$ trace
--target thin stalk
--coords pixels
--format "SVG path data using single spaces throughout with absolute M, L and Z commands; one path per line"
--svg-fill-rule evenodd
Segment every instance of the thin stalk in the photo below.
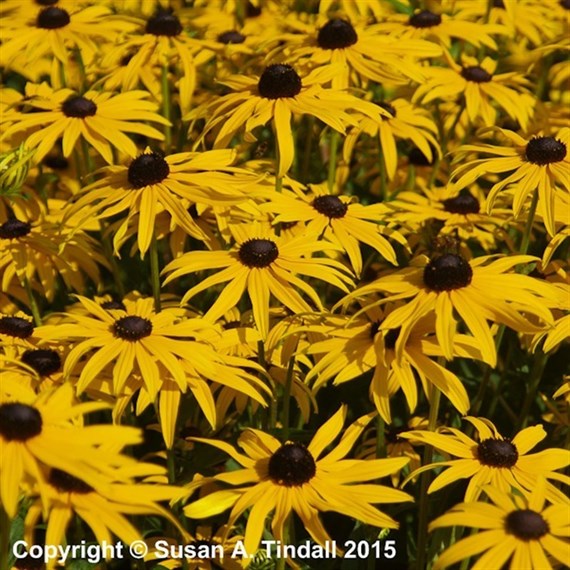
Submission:
M 383 154 L 381 145 L 379 145 L 379 161 L 380 181 L 380 185 L 381 185 L 380 189 L 381 201 L 386 201 L 388 197 L 388 183 L 386 166 Z
M 527 219 L 524 232 L 522 236 L 519 251 L 520 255 L 525 255 L 528 250 L 532 228 L 536 212 L 538 200 L 538 191 L 539 190 L 535 189 L 532 198 L 532 200 Z
M 431 477 L 429 471 L 421 475 L 418 527 L 417 552 L 416 568 L 421 569 L 427 568 L 426 562 L 429 509 L 428 495 L 427 492 Z M 435 431 L 438 416 L 441 393 L 435 386 L 430 385 L 430 390 L 431 394 L 430 401 L 430 408 L 428 422 L 428 431 L 432 432 Z M 426 465 L 432 462 L 433 454 L 433 448 L 429 445 L 425 447 L 422 465 Z
M 335 184 L 336 175 L 337 155 L 338 146 L 339 140 L 339 134 L 337 131 L 333 131 L 331 135 L 330 146 L 329 162 L 328 173 L 328 186 L 331 191 Z
M 290 541 L 291 531 L 292 517 L 290 514 L 289 516 L 284 524 L 283 537 L 283 544 L 285 545 L 290 544 L 289 539 Z M 277 559 L 276 570 L 285 570 L 286 566 L 286 556 L 282 556 Z
M 80 80 L 80 94 L 83 94 L 86 90 L 86 71 L 84 62 L 81 54 L 81 50 L 76 46 L 73 51 L 74 53 L 74 58 L 76 59 L 79 70 Z
M 171 99 L 170 86 L 168 78 L 168 67 L 165 63 L 162 68 L 161 81 L 162 109 L 162 113 L 165 119 L 167 119 L 170 123 L 171 117 Z M 165 151 L 167 154 L 170 150 L 172 141 L 172 128 L 170 124 L 164 126 L 165 144 Z
M 522 406 L 518 421 L 518 430 L 522 429 L 526 427 L 528 420 L 530 409 L 536 397 L 536 393 L 541 380 L 546 363 L 548 359 L 548 355 L 542 352 L 540 352 L 536 357 L 534 361 L 530 376 L 530 381 L 526 396 Z
M 93 176 L 94 165 L 89 151 L 89 147 L 88 143 L 86 139 L 80 136 L 82 152 L 84 167 L 86 172 L 82 186 L 86 185 L 92 182 Z
M 161 298 L 160 294 L 161 290 L 160 284 L 159 265 L 158 250 L 157 246 L 156 233 L 153 231 L 150 247 L 150 257 L 151 279 L 154 302 L 154 308 L 156 313 L 161 312 Z
M 282 438 L 284 442 L 288 441 L 290 429 L 290 415 L 291 393 L 294 371 L 295 359 L 293 356 L 289 360 L 283 397 L 283 406 L 282 429 Z
M 315 117 L 311 115 L 312 116 L 308 116 L 307 123 L 307 129 L 305 147 L 302 162 L 300 181 L 304 183 L 308 181 L 311 158 L 312 149 L 314 137 L 313 138 L 313 133 L 315 121 Z
M 37 302 L 34 295 L 29 281 L 27 275 L 24 274 L 23 285 L 30 303 L 30 306 L 34 320 L 35 326 L 41 326 L 42 322 L 41 316 Z
M 125 296 L 126 292 L 124 286 L 122 282 L 120 269 L 116 259 L 113 252 L 113 246 L 110 239 L 109 235 L 102 231 L 101 244 L 102 242 L 105 257 L 109 261 L 114 280 L 114 285 L 116 286 L 121 298 Z

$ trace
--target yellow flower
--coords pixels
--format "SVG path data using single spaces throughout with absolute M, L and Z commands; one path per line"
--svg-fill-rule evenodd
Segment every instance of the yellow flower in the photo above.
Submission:
M 507 492 L 514 488 L 526 493 L 535 487 L 539 478 L 543 477 L 570 484 L 570 477 L 555 471 L 566 468 L 570 462 L 570 451 L 562 449 L 552 448 L 533 454 L 527 453 L 547 436 L 541 424 L 523 429 L 512 439 L 502 437 L 492 422 L 486 419 L 466 416 L 465 420 L 472 424 L 477 431 L 479 442 L 473 440 L 457 428 L 441 427 L 439 433 L 424 431 L 411 431 L 400 434 L 400 437 L 416 442 L 431 445 L 438 450 L 449 454 L 457 459 L 433 463 L 422 467 L 413 474 L 416 475 L 426 470 L 441 467 L 450 467 L 436 477 L 428 489 L 428 493 L 435 492 L 455 481 L 466 478 L 470 479 L 465 495 L 465 501 L 477 500 L 482 491 L 482 485 L 491 484 L 498 489 Z M 546 482 L 546 497 L 552 502 L 568 501 L 565 495 L 550 482 Z
M 236 488 L 214 492 L 185 507 L 184 512 L 189 518 L 204 518 L 220 513 L 232 507 L 227 525 L 233 525 L 247 509 L 251 509 L 246 525 L 244 545 L 246 552 L 254 554 L 264 533 L 266 517 L 275 510 L 272 520 L 272 534 L 278 540 L 284 541 L 284 525 L 293 511 L 297 513 L 312 538 L 321 545 L 331 540 L 318 516 L 319 511 L 337 511 L 368 524 L 383 528 L 398 528 L 398 523 L 372 506 L 377 503 L 393 503 L 411 500 L 410 496 L 401 491 L 377 484 L 361 483 L 383 477 L 400 469 L 408 463 L 408 458 L 366 460 L 344 459 L 374 414 L 363 416 L 346 429 L 338 445 L 321 458 L 323 451 L 342 431 L 347 411 L 343 406 L 319 428 L 308 446 L 290 441 L 282 444 L 275 438 L 259 430 L 247 429 L 239 438 L 238 445 L 245 451 L 245 455 L 223 441 L 195 438 L 199 442 L 207 443 L 228 454 L 244 468 L 216 475 L 213 480 L 231 485 Z

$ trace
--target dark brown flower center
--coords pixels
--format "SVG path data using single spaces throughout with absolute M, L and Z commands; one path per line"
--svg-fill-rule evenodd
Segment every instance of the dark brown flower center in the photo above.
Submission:
M 0 318 L 0 334 L 5 334 L 5 335 L 24 339 L 29 337 L 33 334 L 34 328 L 33 323 L 23 318 L 8 316 Z
M 461 192 L 458 196 L 444 200 L 443 204 L 445 211 L 451 213 L 464 214 L 474 214 L 479 213 L 480 209 L 479 201 L 472 195 L 468 192 Z
M 348 205 L 342 201 L 338 196 L 326 195 L 316 197 L 311 204 L 318 212 L 330 218 L 341 218 L 345 216 L 348 209 Z
M 272 64 L 265 68 L 258 82 L 258 91 L 260 96 L 269 99 L 273 99 L 294 97 L 301 92 L 302 84 L 301 78 L 291 66 L 286 64 Z
M 147 21 L 145 32 L 156 36 L 166 36 L 173 37 L 181 34 L 183 28 L 180 21 L 177 16 L 173 14 L 171 10 L 159 10 L 156 14 Z
M 22 362 L 23 362 L 35 370 L 41 376 L 48 376 L 60 370 L 61 366 L 61 359 L 59 355 L 56 351 L 49 349 L 34 349 L 30 350 L 26 350 L 21 357 Z
M 478 444 L 476 454 L 480 463 L 493 467 L 510 468 L 514 466 L 518 459 L 518 452 L 516 446 L 508 439 L 487 438 L 483 440 Z
M 468 286 L 471 282 L 473 273 L 471 266 L 465 258 L 457 254 L 447 253 L 430 261 L 424 270 L 423 277 L 424 284 L 430 289 L 437 292 L 452 290 Z
M 524 541 L 537 540 L 548 533 L 550 529 L 547 522 L 540 513 L 530 509 L 523 509 L 510 512 L 505 519 L 505 531 Z
M 105 309 L 106 310 L 126 310 L 126 308 L 123 302 L 122 301 L 112 300 L 113 301 L 108 301 L 101 303 L 101 307 Z
M 436 26 L 440 24 L 442 20 L 440 15 L 432 12 L 428 10 L 422 10 L 409 18 L 408 24 L 416 28 L 428 28 Z
M 91 492 L 94 490 L 92 487 L 76 477 L 69 474 L 57 468 L 53 468 L 50 472 L 48 480 L 51 485 L 60 491 L 81 494 L 86 494 Z
M 139 189 L 151 185 L 159 183 L 169 175 L 170 171 L 169 165 L 161 154 L 153 152 L 143 154 L 134 159 L 131 163 L 128 169 L 128 180 L 135 189 Z
M 273 241 L 266 239 L 249 239 L 240 246 L 238 256 L 242 264 L 251 268 L 263 268 L 269 266 L 278 257 L 279 253 L 278 247 Z
M 244 42 L 246 38 L 239 32 L 235 30 L 231 30 L 222 33 L 217 36 L 217 41 L 224 44 L 240 44 Z
M 423 153 L 418 147 L 413 147 L 408 153 L 409 163 L 416 166 L 431 166 L 433 163 L 433 159 L 430 161 Z
M 24 442 L 40 434 L 42 430 L 42 418 L 40 412 L 35 408 L 26 404 L 15 403 L 0 404 L 0 434 L 6 441 L 19 441 Z
M 97 105 L 92 101 L 82 96 L 72 96 L 65 101 L 62 105 L 62 111 L 65 116 L 75 118 L 83 118 L 95 115 L 97 111 Z
M 41 160 L 42 164 L 54 170 L 66 170 L 69 166 L 69 162 L 66 158 L 61 155 L 55 154 L 51 155 L 48 155 Z
M 492 79 L 492 75 L 487 72 L 486 70 L 479 66 L 470 66 L 462 68 L 461 73 L 462 77 L 468 81 L 477 83 L 481 83 L 490 82 Z
M 116 320 L 113 326 L 115 336 L 130 341 L 136 341 L 148 336 L 152 333 L 152 324 L 150 320 L 137 316 L 127 316 Z
M 31 231 L 31 224 L 19 220 L 15 218 L 9 219 L 0 226 L 0 239 L 16 239 L 28 235 Z
M 346 48 L 354 44 L 358 41 L 358 36 L 353 26 L 346 20 L 337 18 L 330 20 L 322 27 L 318 30 L 317 43 L 320 48 L 329 50 Z
M 50 6 L 41 10 L 36 19 L 36 27 L 44 29 L 56 29 L 64 27 L 70 23 L 70 17 L 67 11 L 58 7 Z
M 559 140 L 552 137 L 542 136 L 533 138 L 527 143 L 525 155 L 527 160 L 532 163 L 540 165 L 545 165 L 550 163 L 559 162 L 565 158 L 567 153 L 567 149 L 565 144 Z
M 316 466 L 314 458 L 305 446 L 299 443 L 285 443 L 272 455 L 269 461 L 268 470 L 269 476 L 275 483 L 289 487 L 294 486 L 300 486 L 312 479 L 316 472 Z
M 392 117 L 396 117 L 397 112 L 393 105 L 387 102 L 380 102 L 376 104 L 389 113 Z M 383 121 L 388 119 L 388 118 L 384 116 L 382 116 Z

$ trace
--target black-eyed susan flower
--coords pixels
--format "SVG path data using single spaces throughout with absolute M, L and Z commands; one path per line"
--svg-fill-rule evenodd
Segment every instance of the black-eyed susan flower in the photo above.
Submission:
M 371 246 L 384 258 L 396 266 L 397 262 L 393 247 L 384 235 L 388 236 L 403 245 L 408 245 L 402 235 L 379 224 L 387 212 L 385 205 L 361 205 L 351 196 L 330 192 L 327 184 L 310 185 L 310 192 L 293 190 L 271 195 L 271 201 L 259 207 L 263 210 L 272 212 L 275 216 L 274 223 L 283 223 L 300 222 L 305 224 L 308 232 L 325 238 L 334 242 L 346 252 L 356 276 L 360 275 L 362 268 L 362 257 L 360 249 L 360 243 Z
M 343 150 L 344 161 L 349 162 L 353 156 L 356 143 L 363 133 L 373 137 L 378 137 L 383 161 L 385 165 L 388 178 L 393 179 L 396 173 L 398 157 L 396 139 L 411 140 L 430 163 L 440 151 L 437 139 L 437 127 L 431 118 L 428 112 L 411 104 L 402 97 L 389 102 L 385 101 L 376 104 L 388 113 L 380 117 L 380 121 L 374 121 L 367 117 L 363 118 L 356 127 L 351 129 L 345 139 Z
M 362 300 L 363 296 L 371 293 L 382 292 L 388 296 L 382 301 L 407 299 L 406 304 L 390 313 L 379 327 L 383 330 L 401 328 L 395 352 L 399 360 L 409 335 L 420 319 L 427 314 L 436 313 L 435 327 L 437 339 L 446 358 L 451 360 L 453 351 L 452 344 L 457 325 L 454 314 L 458 315 L 478 342 L 483 360 L 492 366 L 496 365 L 497 354 L 493 337 L 488 321 L 500 323 L 520 332 L 538 332 L 541 327 L 525 318 L 524 313 L 532 314 L 545 324 L 552 325 L 553 318 L 547 304 L 564 302 L 560 291 L 553 286 L 528 276 L 511 272 L 514 266 L 537 261 L 533 256 L 509 256 L 501 257 L 485 256 L 469 261 L 459 254 L 447 253 L 429 258 L 421 256 L 413 260 L 410 267 L 382 276 L 373 282 L 356 290 L 348 296 L 343 303 L 355 298 Z
M 195 318 L 181 319 L 178 310 L 165 308 L 159 313 L 153 312 L 153 299 L 139 299 L 124 308 L 107 309 L 85 297 L 76 297 L 89 314 L 67 313 L 68 322 L 43 326 L 38 334 L 45 340 L 63 339 L 74 344 L 64 364 L 64 375 L 68 376 L 78 365 L 82 357 L 89 354 L 90 358 L 83 367 L 77 382 L 77 390 L 80 394 L 91 384 L 106 365 L 113 362 L 113 393 L 118 394 L 122 391 L 130 376 L 135 371 L 140 373 L 153 402 L 162 384 L 161 367 L 165 367 L 182 391 L 186 390 L 187 382 L 186 373 L 179 360 L 186 358 L 199 358 L 203 346 L 198 342 L 187 345 L 191 341 L 204 338 L 200 331 L 208 327 L 207 323 Z
M 522 74 L 513 72 L 495 74 L 498 62 L 486 56 L 480 63 L 475 57 L 462 56 L 461 65 L 454 62 L 446 51 L 446 60 L 449 68 L 431 66 L 426 72 L 427 77 L 424 83 L 415 92 L 413 100 L 426 104 L 437 99 L 456 99 L 459 95 L 463 96 L 468 119 L 473 123 L 480 118 L 485 126 L 496 125 L 497 115 L 493 102 L 525 129 L 533 112 L 534 99 L 525 95 L 528 82 Z
M 384 486 L 364 482 L 383 477 L 400 469 L 408 463 L 408 458 L 380 459 L 370 461 L 346 459 L 348 453 L 374 414 L 361 417 L 346 430 L 337 446 L 321 457 L 326 447 L 334 441 L 342 431 L 347 411 L 343 406 L 319 428 L 308 446 L 290 441 L 282 444 L 275 438 L 259 430 L 246 429 L 237 442 L 246 454 L 241 453 L 229 444 L 218 440 L 195 438 L 195 440 L 214 446 L 231 456 L 243 469 L 216 475 L 213 480 L 231 485 L 233 488 L 216 491 L 186 506 L 183 511 L 189 518 L 201 518 L 220 513 L 231 507 L 228 524 L 233 525 L 247 509 L 251 509 L 246 525 L 244 546 L 247 553 L 255 553 L 264 532 L 266 518 L 272 513 L 272 534 L 278 540 L 284 540 L 284 525 L 294 510 L 313 539 L 323 546 L 330 538 L 318 516 L 319 511 L 337 511 L 374 526 L 385 528 L 398 528 L 398 523 L 372 505 L 379 503 L 396 503 L 411 500 L 410 496 L 401 491 Z
M 432 446 L 438 450 L 449 454 L 456 459 L 434 463 L 421 467 L 417 473 L 438 467 L 450 467 L 437 476 L 428 488 L 428 493 L 435 492 L 455 481 L 470 478 L 465 494 L 465 501 L 475 501 L 481 494 L 483 486 L 489 484 L 507 493 L 513 488 L 526 492 L 533 489 L 540 477 L 570 484 L 570 478 L 556 471 L 565 468 L 570 464 L 570 450 L 551 448 L 532 454 L 527 453 L 546 437 L 546 433 L 540 424 L 523 429 L 512 438 L 504 438 L 488 418 L 464 417 L 477 430 L 477 440 L 472 439 L 459 429 L 443 426 L 437 433 L 426 431 L 413 431 L 402 433 L 401 437 Z M 547 480 L 545 489 L 546 497 L 553 502 L 568 501 L 565 494 Z
M 148 94 L 144 91 L 133 91 L 117 94 L 108 92 L 88 91 L 82 95 L 66 88 L 54 90 L 46 84 L 36 85 L 26 84 L 26 103 L 34 112 L 15 111 L 2 117 L 2 121 L 6 120 L 10 123 L 2 136 L 6 138 L 22 131 L 27 131 L 26 146 L 35 149 L 34 160 L 38 162 L 51 151 L 61 136 L 64 157 L 70 156 L 80 138 L 84 140 L 100 154 L 109 165 L 114 162 L 112 149 L 115 148 L 131 157 L 137 156 L 137 148 L 133 140 L 125 133 L 134 133 L 154 139 L 164 140 L 164 134 L 144 122 L 148 121 L 164 125 L 170 123 L 156 112 L 156 104 L 147 100 Z
M 111 166 L 102 171 L 104 176 L 83 190 L 78 199 L 68 210 L 67 215 L 80 215 L 84 220 L 94 216 L 105 218 L 128 212 L 115 231 L 113 238 L 116 254 L 127 238 L 136 233 L 141 257 L 149 250 L 156 224 L 157 216 L 164 212 L 170 216 L 172 227 L 180 227 L 194 238 L 207 240 L 207 236 L 193 219 L 191 207 L 197 205 L 225 206 L 245 200 L 259 176 L 240 168 L 231 167 L 237 153 L 230 150 L 208 151 L 201 153 L 181 153 L 166 155 L 147 149 L 126 166 Z
M 430 525 L 430 530 L 450 526 L 464 526 L 482 530 L 455 543 L 441 554 L 435 563 L 434 570 L 445 568 L 471 556 L 478 556 L 477 561 L 470 567 L 474 570 L 484 570 L 488 568 L 507 568 L 511 570 L 550 570 L 567 565 L 570 546 L 568 542 L 569 531 L 568 503 L 557 501 L 550 504 L 545 501 L 544 479 L 540 479 L 533 488 L 532 492 L 523 496 L 507 493 L 489 485 L 484 486 L 484 492 L 492 502 L 467 502 L 458 504 L 445 514 L 434 520 Z
M 554 208 L 556 191 L 570 193 L 570 156 L 567 151 L 570 140 L 570 128 L 563 128 L 554 136 L 537 135 L 526 139 L 512 131 L 497 128 L 492 131 L 500 133 L 508 142 L 508 146 L 500 146 L 480 143 L 471 145 L 464 145 L 458 149 L 457 159 L 463 159 L 467 153 L 473 152 L 490 156 L 473 160 L 467 160 L 452 172 L 452 182 L 457 190 L 469 186 L 479 178 L 491 174 L 502 174 L 501 179 L 492 186 L 488 195 L 487 210 L 491 209 L 498 194 L 509 187 L 513 190 L 513 211 L 518 218 L 528 198 L 536 189 L 543 213 L 544 223 L 549 234 L 555 235 L 555 213 Z
M 244 126 L 246 140 L 252 140 L 252 132 L 255 128 L 266 124 L 271 121 L 275 132 L 279 158 L 277 172 L 280 178 L 291 168 L 295 154 L 295 145 L 291 123 L 293 116 L 308 114 L 314 116 L 336 131 L 344 134 L 348 125 L 355 124 L 355 120 L 348 111 L 366 114 L 375 118 L 378 116 L 378 109 L 370 103 L 338 89 L 323 89 L 322 85 L 329 82 L 338 70 L 334 67 L 317 69 L 308 74 L 300 74 L 291 65 L 278 63 L 267 66 L 259 77 L 248 77 L 244 75 L 236 75 L 223 79 L 220 83 L 231 88 L 234 92 L 214 99 L 193 111 L 188 118 L 206 117 L 207 122 L 202 132 L 202 138 L 215 128 L 216 134 L 214 148 L 226 148 L 232 139 Z
M 81 426 L 82 416 L 88 413 L 107 408 L 106 404 L 99 402 L 76 403 L 71 385 L 65 384 L 55 390 L 46 390 L 37 396 L 32 390 L 6 377 L 0 387 L 0 501 L 9 517 L 15 517 L 22 483 L 26 481 L 38 483 L 43 502 L 47 504 L 44 469 L 48 467 L 60 469 L 92 485 L 96 486 L 105 482 L 104 471 L 123 465 L 125 460 L 119 455 L 101 451 L 97 447 L 110 440 L 121 449 L 126 445 L 136 444 L 141 442 L 139 431 L 134 428 L 106 425 Z
M 399 38 L 395 35 L 386 34 L 377 24 L 366 25 L 362 22 L 350 22 L 345 19 L 319 17 L 315 23 L 305 23 L 291 17 L 286 23 L 294 33 L 278 37 L 282 44 L 278 49 L 283 51 L 289 61 L 303 63 L 312 67 L 323 68 L 333 65 L 340 67 L 332 80 L 332 87 L 338 89 L 345 89 L 351 86 L 361 86 L 373 81 L 383 84 L 405 83 L 411 79 L 418 82 L 423 81 L 423 73 L 418 60 L 440 56 L 441 48 L 434 43 L 422 40 Z
M 3 347 L 15 346 L 16 347 L 21 347 L 25 349 L 32 349 L 36 347 L 37 339 L 34 334 L 35 328 L 32 318 L 24 313 L 20 312 L 12 314 L 0 315 L 0 340 Z
M 165 266 L 164 272 L 169 273 L 165 284 L 183 275 L 207 269 L 218 269 L 219 271 L 188 290 L 181 301 L 186 302 L 197 294 L 219 284 L 230 281 L 204 316 L 209 320 L 215 321 L 231 308 L 237 305 L 246 289 L 251 301 L 255 323 L 263 337 L 267 336 L 269 329 L 269 313 L 270 295 L 274 296 L 285 306 L 297 313 L 312 312 L 311 306 L 296 291 L 301 290 L 320 310 L 323 305 L 316 291 L 295 274 L 308 276 L 325 281 L 345 291 L 352 282 L 348 274 L 348 269 L 338 261 L 322 257 L 310 257 L 313 253 L 338 250 L 339 246 L 319 240 L 315 234 L 307 234 L 288 240 L 281 239 L 268 227 L 261 224 L 241 224 L 230 227 L 237 245 L 229 251 L 189 252 Z

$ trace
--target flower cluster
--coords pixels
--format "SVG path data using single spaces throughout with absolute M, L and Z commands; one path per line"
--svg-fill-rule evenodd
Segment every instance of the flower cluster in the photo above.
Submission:
M 10 544 L 24 537 L 29 546 L 145 541 L 149 553 L 132 568 L 324 568 L 318 549 L 340 559 L 351 540 L 363 546 L 354 568 L 372 568 L 382 539 L 395 542 L 395 563 L 424 570 L 449 567 L 546 569 L 568 564 L 570 466 L 567 358 L 570 318 L 568 250 L 570 231 L 570 2 L 561 0 L 3 0 L 0 11 L 0 570 L 38 567 L 32 551 L 18 559 Z M 295 547 L 310 541 L 314 560 L 303 558 L 296 549 L 263 549 L 264 539 Z M 207 544 L 221 549 L 206 557 Z

